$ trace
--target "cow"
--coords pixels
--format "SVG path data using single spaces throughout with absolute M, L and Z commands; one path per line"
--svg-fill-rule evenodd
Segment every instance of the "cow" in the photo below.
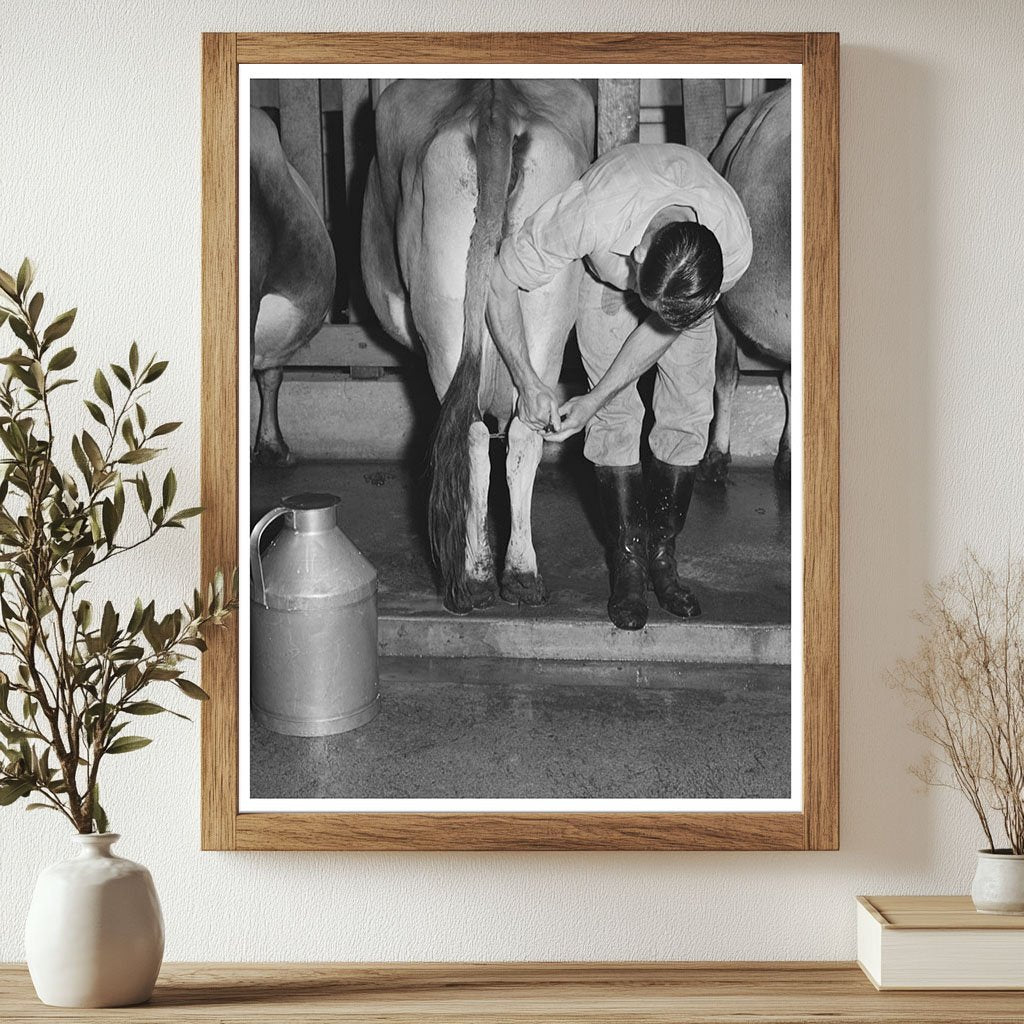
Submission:
M 732 121 L 709 158 L 715 169 L 729 181 L 745 206 L 752 227 L 753 257 L 747 272 L 731 290 L 722 296 L 716 309 L 717 348 L 714 412 L 707 452 L 701 464 L 701 477 L 713 483 L 725 483 L 730 457 L 731 407 L 738 379 L 737 344 L 747 344 L 778 366 L 787 413 L 774 467 L 777 479 L 784 483 L 790 478 L 790 425 L 789 420 L 791 340 L 790 290 L 791 260 L 791 162 L 790 85 L 758 97 Z
M 260 109 L 252 108 L 250 114 L 250 319 L 252 367 L 260 396 L 260 412 L 253 461 L 268 465 L 284 465 L 293 460 L 282 435 L 278 415 L 278 395 L 286 362 L 319 330 L 331 306 L 337 279 L 334 248 L 309 187 L 285 157 L 274 122 Z
M 428 524 L 432 551 L 440 572 L 445 609 L 461 614 L 493 604 L 496 594 L 513 604 L 543 605 L 548 596 L 533 547 L 530 521 L 533 484 L 543 445 L 542 437 L 515 417 L 516 394 L 507 369 L 489 333 L 485 313 L 491 274 L 499 244 L 541 203 L 576 180 L 589 165 L 593 153 L 594 101 L 582 83 L 567 80 L 398 80 L 383 90 L 375 111 L 377 151 L 369 170 L 362 225 L 361 262 L 367 295 L 384 329 L 401 344 L 424 347 L 428 373 L 442 405 L 431 443 Z M 521 296 L 528 348 L 536 371 L 549 386 L 557 381 L 565 343 L 573 324 L 582 264 L 577 260 L 548 285 Z M 487 524 L 490 431 L 483 417 L 493 417 L 499 432 L 507 432 L 507 473 L 511 510 L 511 532 L 499 588 Z

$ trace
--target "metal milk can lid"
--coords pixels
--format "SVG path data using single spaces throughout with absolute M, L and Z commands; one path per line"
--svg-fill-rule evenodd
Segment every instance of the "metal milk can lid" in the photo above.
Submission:
M 272 510 L 257 523 L 250 538 L 252 601 L 270 608 L 292 611 L 358 603 L 375 594 L 377 587 L 377 571 L 345 535 L 338 525 L 339 497 L 324 493 L 302 493 L 285 498 L 281 507 Z M 264 552 L 260 550 L 262 533 L 277 518 L 284 518 L 283 527 Z

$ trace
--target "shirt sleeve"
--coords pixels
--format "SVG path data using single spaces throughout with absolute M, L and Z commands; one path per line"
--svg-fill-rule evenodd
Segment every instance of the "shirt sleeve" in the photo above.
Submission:
M 730 184 L 717 174 L 717 187 L 701 184 L 692 188 L 693 204 L 698 213 L 698 218 L 715 233 L 721 247 L 723 260 L 723 282 L 721 291 L 725 292 L 732 288 L 746 271 L 752 258 L 752 236 L 750 223 L 742 202 Z
M 727 229 L 719 239 L 723 252 L 723 283 L 721 291 L 726 292 L 734 286 L 747 270 L 751 261 L 753 250 L 752 235 L 749 220 L 741 207 L 740 214 L 729 221 Z
M 752 235 L 749 220 L 742 202 L 730 183 L 704 159 L 692 151 L 688 151 L 685 158 L 671 161 L 668 174 L 686 198 L 678 200 L 681 205 L 691 205 L 697 212 L 698 220 L 714 232 L 722 250 L 723 262 L 723 282 L 721 291 L 726 292 L 734 286 L 747 270 L 752 257 Z
M 509 281 L 528 292 L 547 284 L 574 261 L 594 251 L 593 228 L 584 189 L 580 182 L 574 182 L 569 188 L 547 200 L 527 219 L 516 233 L 504 239 L 499 252 L 498 260 Z

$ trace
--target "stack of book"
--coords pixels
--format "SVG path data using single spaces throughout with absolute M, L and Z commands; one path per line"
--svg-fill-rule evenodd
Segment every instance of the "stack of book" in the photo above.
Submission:
M 1024 916 L 979 914 L 968 896 L 915 896 L 858 897 L 857 920 L 858 962 L 877 989 L 1024 989 Z

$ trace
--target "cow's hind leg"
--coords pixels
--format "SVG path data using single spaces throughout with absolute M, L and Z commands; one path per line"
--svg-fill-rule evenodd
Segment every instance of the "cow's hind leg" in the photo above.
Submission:
M 508 432 L 507 478 L 510 496 L 511 518 L 511 530 L 502 577 L 500 593 L 503 600 L 513 604 L 542 605 L 548 600 L 548 591 L 538 571 L 536 554 L 533 546 L 531 523 L 532 496 L 536 473 L 541 458 L 543 442 L 540 434 L 524 425 L 516 415 L 511 421 Z
M 471 425 L 469 433 L 470 485 L 470 504 L 466 534 L 466 570 L 470 607 L 448 608 L 458 613 L 464 613 L 474 608 L 485 608 L 494 604 L 497 588 L 496 572 L 488 532 L 488 493 L 490 474 L 490 438 L 488 429 L 482 421 L 478 420 Z
M 775 477 L 780 483 L 788 484 L 791 477 L 791 441 L 790 426 L 791 418 L 790 414 L 791 404 L 791 371 L 787 368 L 780 377 L 780 384 L 785 403 L 786 418 L 774 467 Z
M 278 413 L 278 396 L 283 377 L 283 369 L 278 366 L 254 371 L 260 399 L 260 409 L 256 442 L 253 452 L 253 461 L 260 465 L 279 466 L 290 464 L 293 458 L 281 432 Z
M 283 368 L 293 354 L 307 342 L 319 323 L 289 298 L 269 291 L 261 299 L 254 329 L 252 366 L 260 396 L 261 403 L 256 442 L 253 453 L 253 461 L 265 465 L 284 465 L 294 461 L 282 435 L 278 413 L 278 396 L 283 377 Z
M 710 429 L 708 447 L 699 469 L 700 479 L 721 486 L 727 481 L 731 458 L 730 449 L 731 411 L 739 375 L 736 339 L 731 329 L 720 315 L 716 313 L 717 348 L 716 353 L 716 370 L 714 392 L 714 414 Z

